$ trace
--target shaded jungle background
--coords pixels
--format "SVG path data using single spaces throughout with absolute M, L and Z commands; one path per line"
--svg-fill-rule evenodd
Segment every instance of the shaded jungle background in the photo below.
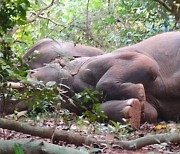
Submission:
M 27 0 L 14 0 L 7 3 L 7 4 L 13 7 L 14 3 L 19 3 L 27 14 L 26 13 L 27 20 L 23 17 L 25 21 L 17 22 L 22 25 L 14 27 L 11 33 L 13 41 L 12 48 L 18 55 L 23 54 L 33 43 L 42 38 L 47 37 L 58 39 L 74 41 L 76 43 L 86 44 L 103 48 L 106 51 L 111 51 L 122 46 L 132 44 L 158 33 L 175 30 L 178 28 L 180 15 L 179 1 L 173 1 L 169 0 L 165 1 L 148 0 L 136 1 L 130 0 L 126 1 L 122 0 L 121 1 L 113 0 L 64 0 L 35 0 L 29 1 L 29 6 L 25 5 Z M 17 17 L 15 17 L 14 21 L 18 21 Z M 21 13 L 21 17 L 26 14 Z M 2 24 L 3 25 L 3 20 L 1 20 Z

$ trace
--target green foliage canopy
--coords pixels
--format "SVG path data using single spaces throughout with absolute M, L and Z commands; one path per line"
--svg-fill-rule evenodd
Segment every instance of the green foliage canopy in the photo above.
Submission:
M 157 33 L 162 32 L 169 31 L 175 29 L 175 17 L 166 10 L 163 7 L 153 0 L 144 1 L 135 1 L 131 0 L 127 1 L 120 1 L 112 0 L 108 1 L 100 0 L 91 0 L 87 1 L 81 0 L 76 1 L 72 0 L 64 0 L 60 1 L 54 1 L 52 6 L 45 10 L 38 17 L 35 21 L 29 24 L 20 27 L 20 28 L 14 37 L 18 40 L 22 40 L 29 45 L 33 44 L 36 41 L 41 38 L 49 37 L 73 41 L 77 43 L 81 43 L 101 47 L 107 51 L 110 51 L 121 46 L 132 44 Z M 39 10 L 49 5 L 52 2 L 48 0 L 41 0 L 37 1 L 34 1 L 31 3 L 32 7 L 29 14 L 29 17 L 33 17 L 37 15 Z
M 0 2 L 0 33 L 1 31 L 0 35 L 2 38 L 2 32 L 7 32 L 7 30 L 13 28 L 14 25 L 15 27 L 15 24 L 20 24 L 18 25 L 25 24 L 26 22 L 26 12 L 30 6 L 30 4 L 28 0 L 4 0 Z

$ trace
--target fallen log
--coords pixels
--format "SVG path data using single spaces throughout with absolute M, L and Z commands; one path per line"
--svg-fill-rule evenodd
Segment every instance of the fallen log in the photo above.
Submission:
M 170 143 L 180 143 L 180 134 L 176 133 L 172 133 L 158 134 L 146 136 L 134 140 L 126 141 L 117 141 L 97 140 L 93 137 L 85 136 L 71 132 L 60 130 L 56 130 L 58 129 L 44 127 L 34 126 L 30 126 L 29 124 L 17 122 L 18 121 L 9 120 L 0 118 L 0 128 L 2 128 L 12 130 L 23 133 L 41 137 L 44 138 L 49 138 L 55 141 L 63 141 L 70 144 L 74 144 L 78 146 L 83 144 L 90 145 L 94 143 L 99 144 L 113 144 L 117 145 L 123 149 L 127 149 L 130 150 L 134 149 L 139 149 L 143 147 L 148 145 L 164 143 L 165 142 L 169 144 Z
M 72 154 L 88 154 L 88 152 L 71 148 L 69 147 L 64 147 L 57 145 L 56 145 L 46 142 L 38 140 L 28 139 L 22 139 L 18 140 L 0 140 L 0 153 L 3 154 L 14 154 L 15 152 L 15 145 L 18 145 L 23 152 L 25 154 L 33 154 L 31 153 L 38 154 Z
M 127 149 L 130 150 L 135 149 L 139 149 L 145 146 L 151 145 L 153 144 L 168 143 L 168 144 L 173 143 L 180 143 L 180 134 L 178 133 L 163 133 L 165 134 L 160 134 L 150 135 L 135 139 L 136 140 L 124 141 L 117 141 L 113 143 L 119 146 L 123 149 Z
M 23 83 L 19 82 L 8 82 L 7 81 L 6 86 L 14 89 L 21 89 L 25 87 L 25 85 Z
M 93 143 L 97 142 L 96 139 L 92 138 L 92 137 L 80 135 L 75 133 L 61 130 L 58 130 L 54 128 L 44 127 L 36 126 L 32 126 L 26 123 L 23 123 L 12 120 L 8 120 L 6 119 L 0 118 L 0 128 L 12 130 L 19 132 L 21 132 L 25 134 L 29 134 L 33 136 L 39 136 L 39 137 L 52 139 L 52 141 L 64 141 L 64 142 L 77 145 L 77 146 L 85 144 L 87 145 L 91 145 Z

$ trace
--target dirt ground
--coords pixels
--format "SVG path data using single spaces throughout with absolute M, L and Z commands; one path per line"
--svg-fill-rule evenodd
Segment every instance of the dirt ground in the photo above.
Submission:
M 40 117 L 33 120 L 28 118 L 22 119 L 18 121 L 21 121 L 26 122 L 32 125 L 37 125 L 41 126 L 52 127 L 56 126 L 57 129 L 64 130 L 70 130 L 76 133 L 86 135 L 90 135 L 98 139 L 105 140 L 130 140 L 141 137 L 151 134 L 156 134 L 170 132 L 179 132 L 180 128 L 179 124 L 172 122 L 167 122 L 169 123 L 162 122 L 155 125 L 146 123 L 142 125 L 141 126 L 139 130 L 132 130 L 129 126 L 125 125 L 119 124 L 116 126 L 101 124 L 100 123 L 92 124 L 85 120 L 80 122 L 65 122 L 61 119 L 62 120 L 51 118 Z M 96 153 L 119 154 L 138 154 L 142 153 L 149 154 L 175 154 L 180 153 L 180 145 L 178 144 L 168 144 L 166 143 L 150 145 L 137 150 L 125 150 L 120 147 L 116 145 L 92 145 L 90 146 L 84 145 L 80 147 L 76 147 L 76 146 L 72 144 L 69 144 L 62 142 L 57 143 L 60 145 L 77 148 L 78 149 L 84 149 L 89 151 L 92 153 Z M 29 139 L 37 139 L 39 140 L 43 138 L 33 136 L 26 134 L 16 132 L 0 128 L 0 139 L 3 140 L 28 138 Z M 42 139 L 45 141 L 50 142 L 50 139 Z

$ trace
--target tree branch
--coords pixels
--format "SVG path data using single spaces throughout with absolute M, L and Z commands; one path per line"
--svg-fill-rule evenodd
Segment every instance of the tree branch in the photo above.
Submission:
M 87 0 L 86 11 L 86 28 L 81 27 L 81 28 L 78 29 L 80 29 L 84 31 L 88 37 L 89 37 L 95 42 L 102 47 L 102 45 L 99 41 L 99 40 L 94 37 L 90 27 L 89 12 L 89 4 L 90 0 Z M 77 26 L 76 27 L 78 28 Z
M 51 139 L 53 137 L 52 141 L 63 141 L 67 143 L 78 145 L 80 145 L 84 144 L 89 145 L 93 143 L 96 143 L 96 139 L 89 136 L 85 136 L 73 133 L 74 132 L 69 132 L 61 130 L 59 130 L 52 128 L 46 127 L 32 126 L 26 123 L 21 123 L 16 121 L 4 119 L 0 118 L 0 128 L 2 128 L 12 130 L 19 132 L 26 133 L 24 134 L 29 134 L 34 136 L 38 136 L 43 138 L 47 138 Z
M 51 18 L 40 15 L 38 17 L 49 21 L 54 24 L 58 26 L 62 26 L 63 28 L 67 28 L 65 26 L 51 19 Z M 30 12 L 36 16 L 37 14 L 34 12 Z
M 168 143 L 168 144 L 171 143 L 180 143 L 180 134 L 178 133 L 167 133 L 165 134 L 158 134 L 146 136 L 133 140 L 129 141 L 123 141 L 113 142 L 117 145 L 124 149 L 139 149 L 145 146 L 151 145 L 153 144 Z
M 88 31 L 89 29 L 89 23 L 90 25 L 89 20 L 89 1 L 91 0 L 87 0 L 87 4 L 86 13 L 86 27 Z
M 36 20 L 42 13 L 44 11 L 51 7 L 54 3 L 55 0 L 52 0 L 51 3 L 43 8 L 40 9 L 37 14 L 35 14 L 34 18 L 30 19 L 27 19 L 27 23 L 31 23 L 35 21 L 36 21 Z M 19 28 L 18 24 L 17 26 L 16 24 L 10 32 L 11 37 Z M 1 39 L 1 38 L 0 37 L 0 39 Z
M 172 12 L 172 10 L 166 3 L 161 0 L 154 0 L 157 2 L 161 5 L 166 9 L 171 12 Z
M 49 8 L 53 5 L 55 0 L 52 0 L 50 4 L 39 10 L 38 12 L 33 19 L 28 19 L 27 22 L 30 23 L 35 21 L 39 16 L 40 15 L 41 15 L 43 11 L 47 10 Z
M 82 27 L 81 28 L 77 26 L 75 26 L 81 30 L 83 30 L 86 34 L 88 36 L 97 44 L 102 47 L 103 47 L 102 43 L 95 37 L 93 35 L 91 29 L 87 29 Z

